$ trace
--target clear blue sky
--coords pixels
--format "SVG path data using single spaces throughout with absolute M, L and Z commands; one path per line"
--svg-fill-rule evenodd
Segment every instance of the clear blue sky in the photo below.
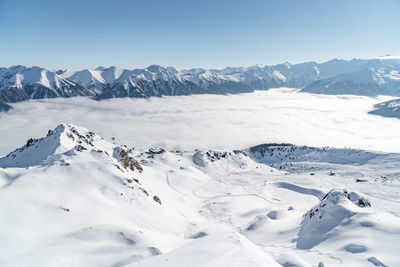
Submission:
M 79 69 L 113 65 L 130 68 L 143 67 L 153 64 L 168 66 L 172 65 L 179 69 L 192 67 L 221 68 L 227 66 L 247 66 L 257 64 L 274 64 L 283 62 L 324 61 L 334 58 L 370 58 L 385 54 L 400 55 L 400 0 L 339 0 L 331 1 L 317 0 L 313 1 L 279 0 L 274 1 L 260 0 L 199 0 L 195 1 L 185 0 L 174 1 L 162 0 L 131 1 L 116 0 L 0 0 L 0 67 L 20 64 L 29 66 L 38 65 L 52 69 L 65 68 Z

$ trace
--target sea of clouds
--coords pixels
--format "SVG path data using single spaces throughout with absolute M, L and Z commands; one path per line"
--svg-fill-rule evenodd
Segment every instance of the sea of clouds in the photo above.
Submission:
M 300 93 L 296 89 L 281 88 L 245 94 L 231 95 L 202 95 L 158 97 L 147 99 L 113 99 L 98 102 L 85 98 L 34 100 L 13 104 L 13 110 L 0 114 L 0 155 L 4 155 L 22 145 L 31 137 L 38 138 L 46 135 L 47 131 L 54 128 L 61 123 L 70 123 L 85 127 L 111 141 L 113 137 L 117 143 L 144 149 L 154 146 L 164 147 L 171 150 L 180 149 L 184 150 L 203 149 L 240 149 L 263 143 L 278 142 L 292 143 L 300 145 L 321 146 L 348 147 L 390 152 L 400 152 L 400 120 L 395 118 L 386 118 L 375 115 L 368 114 L 374 104 L 392 99 L 388 97 L 337 96 Z

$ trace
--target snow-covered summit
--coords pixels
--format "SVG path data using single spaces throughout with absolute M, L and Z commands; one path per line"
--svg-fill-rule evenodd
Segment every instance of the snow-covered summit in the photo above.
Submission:
M 82 95 L 87 96 L 95 94 L 92 91 L 88 90 L 81 85 L 63 77 L 57 73 L 37 66 L 28 68 L 23 66 L 12 66 L 14 67 L 0 69 L 0 101 L 11 102 L 16 102 L 29 99 L 34 99 L 77 96 Z
M 11 167 L 26 167 L 44 164 L 58 156 L 64 154 L 72 154 L 76 151 L 90 150 L 107 151 L 112 152 L 114 145 L 106 141 L 102 138 L 82 127 L 75 126 L 70 124 L 60 124 L 53 130 L 49 130 L 46 137 L 38 139 L 29 139 L 25 145 L 8 154 L 8 155 L 0 159 L 0 167 L 4 168 Z
M 85 87 L 89 88 L 93 88 L 100 91 L 97 92 L 101 92 L 101 87 L 105 86 L 107 83 L 105 79 L 101 76 L 101 71 L 99 70 L 90 70 L 86 69 L 81 71 L 71 73 L 70 75 L 64 75 L 69 79 Z
M 348 71 L 322 79 L 320 79 L 307 85 L 303 90 L 305 92 L 329 94 L 348 94 L 374 96 L 381 94 L 384 95 L 392 95 L 396 96 L 400 94 L 400 60 L 396 59 L 376 59 L 374 60 L 353 60 L 349 62 L 341 62 L 337 65 L 342 65 L 349 70 Z M 337 63 L 331 63 L 335 65 Z
M 160 254 L 169 245 L 164 240 L 179 244 L 180 240 L 176 233 L 184 225 L 182 216 L 165 204 L 157 183 L 145 181 L 143 168 L 126 147 L 112 144 L 84 128 L 68 124 L 61 124 L 42 138 L 28 140 L 27 144 L 6 156 L 0 159 L 0 215 L 2 219 L 0 232 L 1 240 L 7 244 L 0 256 L 1 266 L 67 266 L 72 263 L 81 266 L 110 266 L 119 262 L 135 253 L 135 260 Z M 61 257 L 68 261 L 60 263 Z M 29 255 L 30 261 L 24 255 Z M 88 257 L 82 255 L 93 255 Z
M 322 198 L 321 202 L 304 215 L 304 218 L 302 222 L 297 241 L 297 247 L 301 249 L 310 249 L 328 238 L 332 234 L 332 230 L 346 220 L 357 214 L 367 212 L 363 209 L 366 208 L 371 207 L 371 204 L 367 198 L 362 197 L 358 194 L 354 192 L 349 192 L 345 189 L 333 189 Z

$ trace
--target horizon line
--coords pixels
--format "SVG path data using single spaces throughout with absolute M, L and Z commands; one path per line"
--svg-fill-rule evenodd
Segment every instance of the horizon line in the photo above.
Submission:
M 257 63 L 252 65 L 244 66 L 226 66 L 222 68 L 206 68 L 202 67 L 182 68 L 177 68 L 171 65 L 166 66 L 166 65 L 155 64 L 151 64 L 146 67 L 140 67 L 126 68 L 115 65 L 110 65 L 112 66 L 107 67 L 100 65 L 94 68 L 83 68 L 79 69 L 59 68 L 55 69 L 53 68 L 43 67 L 39 65 L 23 65 L 19 64 L 6 66 L 0 68 L 8 68 L 22 66 L 22 67 L 31 68 L 37 67 L 45 69 L 53 72 L 60 71 L 75 71 L 92 70 L 96 70 L 100 68 L 107 69 L 111 68 L 115 68 L 127 70 L 131 70 L 146 69 L 152 66 L 158 66 L 162 67 L 166 69 L 168 68 L 172 68 L 178 71 L 193 70 L 193 69 L 214 70 L 223 70 L 229 68 L 248 68 L 257 66 L 260 67 L 268 67 L 282 65 L 284 64 L 295 65 L 310 63 L 322 64 L 333 61 L 342 61 L 365 60 L 400 60 L 400 55 L 396 56 L 390 55 L 384 55 L 371 58 L 347 58 L 349 59 L 341 58 L 334 58 L 329 60 L 323 61 L 304 61 L 296 63 L 291 63 L 288 61 L 275 64 L 259 64 Z

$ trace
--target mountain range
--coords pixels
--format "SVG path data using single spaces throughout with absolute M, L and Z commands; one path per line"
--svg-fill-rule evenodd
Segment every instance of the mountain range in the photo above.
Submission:
M 90 96 L 97 100 L 121 97 L 145 97 L 169 95 L 212 94 L 229 94 L 242 93 L 279 87 L 288 87 L 299 88 L 304 92 L 323 94 L 351 94 L 372 96 L 383 95 L 400 96 L 400 58 L 387 58 L 340 60 L 336 59 L 323 63 L 309 62 L 298 64 L 285 63 L 271 66 L 258 65 L 247 67 L 229 67 L 222 69 L 208 69 L 197 68 L 179 71 L 172 67 L 164 67 L 156 65 L 152 65 L 146 68 L 130 70 L 113 67 L 106 68 L 100 67 L 91 70 L 87 69 L 78 71 L 64 70 L 53 71 L 38 67 L 13 66 L 8 68 L 0 68 L 0 105 L 4 106 L 8 103 L 18 102 L 30 99 L 37 99 L 61 97 Z

